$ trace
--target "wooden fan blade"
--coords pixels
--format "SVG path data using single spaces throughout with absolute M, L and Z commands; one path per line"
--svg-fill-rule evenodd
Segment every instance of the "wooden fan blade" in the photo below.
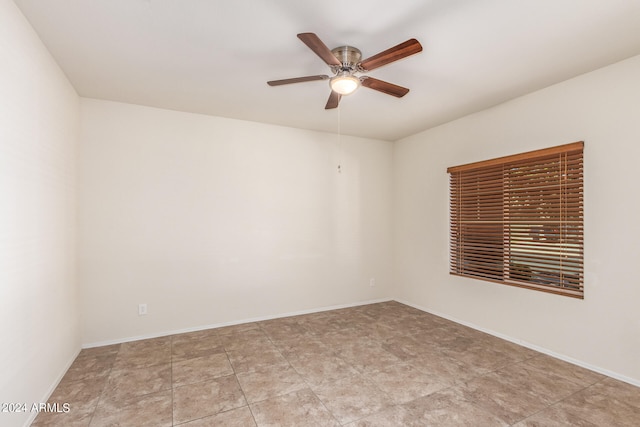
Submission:
M 269 81 L 266 83 L 270 86 L 274 86 L 290 84 L 297 83 L 312 81 L 321 80 L 326 80 L 330 77 L 326 75 L 315 75 L 313 76 L 309 76 L 293 78 L 279 80 Z
M 296 36 L 303 42 L 326 63 L 330 66 L 334 65 L 339 66 L 341 65 L 340 61 L 335 57 L 331 51 L 320 39 L 316 34 L 312 33 L 301 33 Z
M 408 93 L 409 89 L 388 82 L 373 78 L 369 77 L 362 77 L 361 82 L 362 86 L 388 94 L 399 98 L 402 97 Z
M 338 107 L 339 102 L 341 98 L 340 94 L 334 91 L 332 91 L 326 104 L 325 109 L 334 109 Z
M 360 65 L 366 72 L 382 66 L 422 51 L 422 45 L 415 39 L 411 39 L 404 42 L 368 58 L 360 62 Z

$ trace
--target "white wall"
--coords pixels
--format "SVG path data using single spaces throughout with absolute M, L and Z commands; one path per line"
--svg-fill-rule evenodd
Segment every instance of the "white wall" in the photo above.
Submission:
M 78 96 L 26 20 L 11 0 L 0 0 L 0 323 L 2 330 L 0 341 L 0 402 L 38 403 L 45 399 L 80 349 L 80 338 L 75 263 L 76 213 L 76 171 L 79 106 Z M 0 426 L 23 425 L 32 414 L 14 414 L 0 413 Z
M 80 282 L 82 287 L 83 343 L 90 345 L 187 329 L 386 298 L 391 296 L 391 189 L 392 143 L 348 137 L 247 122 L 90 99 L 81 99 L 82 118 L 80 168 Z M 148 303 L 148 315 L 138 316 L 138 303 Z M 369 287 L 369 277 L 376 277 L 376 287 Z M 337 164 L 342 163 L 342 174 L 337 172 Z
M 519 340 L 633 382 L 640 385 L 640 283 L 636 270 L 640 256 L 640 201 L 638 187 L 640 180 L 640 56 L 627 60 L 396 142 L 394 150 L 394 223 L 395 227 L 394 280 L 400 285 L 396 296 L 401 300 L 460 321 Z M 448 275 L 448 182 L 446 167 L 572 142 L 585 140 L 585 300 L 580 300 L 466 278 Z

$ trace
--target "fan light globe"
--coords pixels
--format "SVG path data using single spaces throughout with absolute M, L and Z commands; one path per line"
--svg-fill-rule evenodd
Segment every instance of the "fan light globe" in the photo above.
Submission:
M 347 72 L 343 72 L 335 76 L 330 79 L 330 86 L 333 91 L 341 95 L 348 95 L 354 92 L 360 85 L 360 81 L 358 78 L 351 75 Z

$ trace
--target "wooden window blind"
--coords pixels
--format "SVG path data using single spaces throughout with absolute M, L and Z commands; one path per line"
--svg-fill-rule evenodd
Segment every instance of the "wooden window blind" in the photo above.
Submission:
M 450 274 L 480 279 L 580 298 L 584 298 L 583 260 L 583 141 L 570 144 L 449 168 L 450 180 Z

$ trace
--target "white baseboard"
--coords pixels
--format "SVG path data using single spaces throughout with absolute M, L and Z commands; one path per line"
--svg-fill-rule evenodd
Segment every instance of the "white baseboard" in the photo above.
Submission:
M 300 315 L 316 313 L 320 312 L 353 307 L 371 304 L 391 301 L 393 299 L 388 298 L 384 299 L 378 299 L 346 304 L 336 305 L 285 313 L 274 315 L 264 316 L 245 319 L 237 321 L 219 323 L 188 328 L 166 331 L 144 335 L 128 337 L 124 338 L 84 344 L 82 346 L 83 349 L 123 343 L 145 339 L 155 338 L 183 333 L 194 332 L 204 330 L 236 325 L 241 324 L 275 319 Z
M 630 384 L 635 386 L 640 387 L 640 380 L 635 379 L 585 362 L 553 351 L 519 339 L 481 327 L 477 325 L 434 311 L 400 299 L 394 299 L 398 302 L 412 307 L 427 313 L 435 315 L 482 332 L 492 335 L 505 340 L 556 358 L 604 375 Z

